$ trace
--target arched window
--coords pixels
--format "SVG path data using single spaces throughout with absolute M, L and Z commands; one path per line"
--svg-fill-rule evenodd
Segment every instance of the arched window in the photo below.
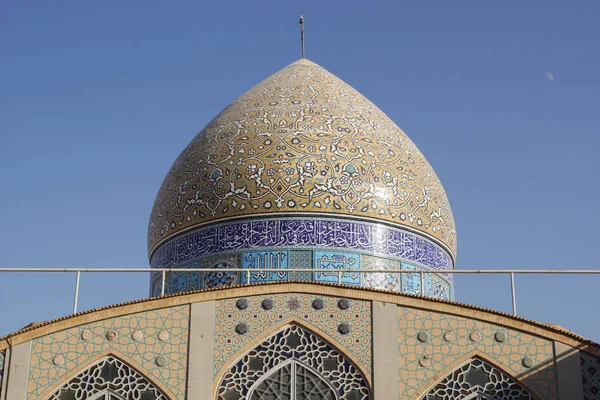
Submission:
M 290 325 L 269 337 L 234 363 L 224 375 L 217 391 L 217 400 L 370 400 L 370 390 L 364 376 L 352 362 L 320 337 L 296 325 Z
M 115 357 L 109 356 L 94 363 L 68 381 L 50 395 L 47 400 L 169 400 L 164 394 L 136 370 Z
M 538 400 L 531 393 L 510 376 L 496 367 L 478 358 L 474 358 L 469 362 L 451 373 L 439 382 L 422 397 L 422 400 Z
M 334 389 L 328 381 L 317 372 L 295 360 L 291 360 L 275 368 L 256 382 L 250 389 L 248 399 L 253 400 L 336 400 L 339 399 Z

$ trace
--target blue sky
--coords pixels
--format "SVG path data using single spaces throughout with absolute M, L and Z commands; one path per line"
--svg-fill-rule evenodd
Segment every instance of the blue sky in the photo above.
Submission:
M 298 17 L 303 13 L 306 21 L 306 56 L 348 82 L 387 113 L 403 129 L 429 159 L 448 193 L 458 228 L 458 269 L 598 269 L 599 188 L 600 104 L 599 3 L 545 1 L 509 2 L 322 2 L 217 2 L 97 1 L 18 2 L 5 0 L 0 18 L 0 222 L 0 267 L 145 267 L 147 223 L 155 195 L 172 162 L 191 139 L 216 114 L 246 90 L 300 56 Z M 600 321 L 597 310 L 600 276 L 517 276 L 518 315 L 565 327 L 600 342 Z M 0 336 L 35 321 L 47 320 L 71 313 L 74 275 L 0 274 Z M 141 274 L 95 274 L 82 277 L 80 310 L 147 296 L 148 277 Z M 457 277 L 457 300 L 509 312 L 511 308 L 508 277 Z

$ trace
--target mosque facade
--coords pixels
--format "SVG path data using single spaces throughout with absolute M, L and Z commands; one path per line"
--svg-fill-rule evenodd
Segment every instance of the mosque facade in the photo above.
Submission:
M 393 121 L 352 87 L 313 62 L 301 58 L 252 88 L 217 115 L 184 149 L 164 179 L 151 213 L 148 234 L 148 251 L 151 268 L 175 268 L 163 278 L 161 271 L 150 275 L 149 298 L 93 310 L 30 326 L 0 338 L 0 400 L 318 400 L 414 399 L 419 400 L 543 400 L 600 399 L 600 346 L 563 328 L 455 302 L 452 270 L 456 259 L 456 227 L 446 192 L 425 156 Z

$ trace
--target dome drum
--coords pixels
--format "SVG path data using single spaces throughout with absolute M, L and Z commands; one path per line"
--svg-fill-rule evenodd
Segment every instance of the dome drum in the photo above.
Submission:
M 221 269 L 276 269 L 281 271 L 251 273 L 248 278 L 246 271 L 234 272 L 174 272 L 168 275 L 166 293 L 171 293 L 238 284 L 298 280 L 337 283 L 341 280 L 341 284 L 416 294 L 421 294 L 421 278 L 419 273 L 398 273 L 391 270 L 431 270 L 423 276 L 423 294 L 451 300 L 453 293 L 452 275 L 443 273 L 453 267 L 452 259 L 446 251 L 435 243 L 408 231 L 376 223 L 352 220 L 347 218 L 303 218 L 290 216 L 284 219 L 266 218 L 244 220 L 213 224 L 179 236 L 162 245 L 152 256 L 151 263 L 152 268 Z M 162 274 L 155 274 L 150 295 L 156 296 L 161 293 Z M 338 269 L 351 270 L 338 275 Z M 309 271 L 288 271 L 291 269 L 301 269 Z

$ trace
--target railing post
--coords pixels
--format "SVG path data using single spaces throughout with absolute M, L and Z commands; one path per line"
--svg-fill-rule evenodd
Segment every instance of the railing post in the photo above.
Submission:
M 517 316 L 516 301 L 515 287 L 514 278 L 514 274 L 512 271 L 510 274 L 511 287 L 512 301 L 512 303 L 513 315 Z
M 74 297 L 73 314 L 77 314 L 78 298 L 79 289 L 80 279 L 80 271 L 77 271 L 76 274 L 76 281 Z
M 342 280 L 342 272 L 340 269 L 338 272 L 338 284 L 340 284 L 341 286 Z
M 424 272 L 422 271 L 420 271 L 420 288 L 421 296 L 423 296 L 425 295 L 424 284 Z
M 161 292 L 161 296 L 164 296 L 165 292 L 166 275 L 166 271 L 163 270 L 162 273 L 162 277 Z
M 250 282 L 250 269 L 247 269 L 246 272 L 247 276 L 246 277 L 246 282 L 249 286 Z

